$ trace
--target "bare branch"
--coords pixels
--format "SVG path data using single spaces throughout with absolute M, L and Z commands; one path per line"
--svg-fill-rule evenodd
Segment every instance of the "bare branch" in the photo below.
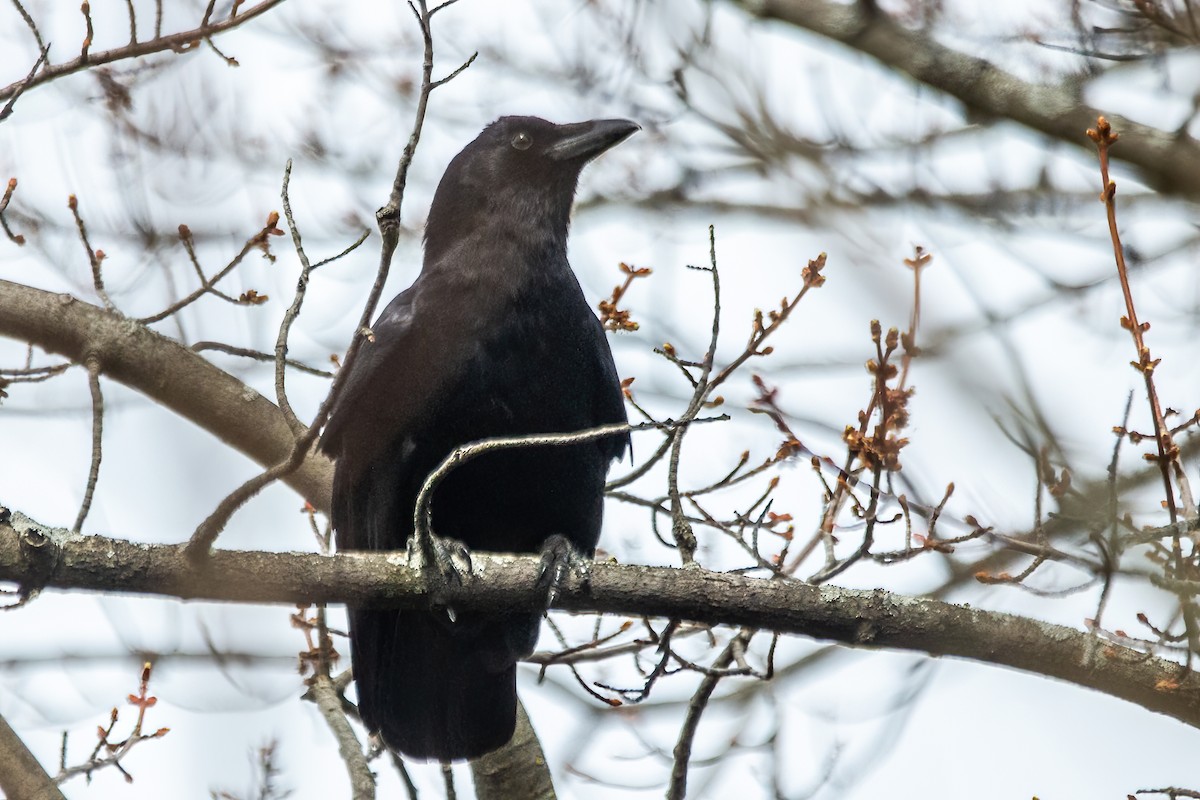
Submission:
M 311 686 L 318 707 L 334 735 L 338 748 L 339 754 L 349 773 L 351 785 L 351 797 L 355 800 L 373 800 L 375 796 L 375 785 L 374 778 L 358 740 L 346 717 L 339 691 L 335 687 L 331 678 L 324 674 L 319 674 L 314 677 Z
M 127 695 L 128 704 L 137 707 L 137 716 L 131 732 L 121 740 L 113 739 L 114 732 L 120 717 L 117 707 L 112 708 L 107 726 L 99 726 L 98 739 L 89 757 L 82 763 L 68 766 L 66 762 L 67 748 L 67 737 L 63 735 L 60 759 L 60 770 L 53 780 L 60 784 L 74 777 L 82 775 L 90 779 L 96 771 L 111 767 L 120 772 L 128 782 L 134 781 L 132 776 L 120 763 L 135 746 L 147 741 L 161 738 L 170 732 L 170 728 L 162 727 L 150 733 L 144 733 L 146 711 L 157 703 L 157 698 L 150 695 L 148 690 L 152 667 L 151 662 L 145 662 L 142 666 L 138 692 Z
M 115 307 L 108 295 L 103 282 L 101 262 L 105 259 L 103 251 L 93 249 L 88 236 L 86 226 L 79 210 L 77 197 L 73 194 L 68 197 L 68 205 L 75 220 L 80 240 L 86 251 L 91 269 L 94 289 L 107 311 L 116 311 Z
M 0 100 L 7 100 L 16 92 L 48 83 L 56 79 L 91 67 L 166 51 L 179 52 L 194 48 L 202 39 L 233 29 L 279 5 L 284 0 L 265 0 L 232 18 L 194 29 L 156 38 L 148 41 L 85 55 L 65 63 L 47 66 L 30 81 L 19 81 L 0 89 Z M 156 29 L 161 27 L 161 20 L 157 20 Z
M 24 236 L 13 232 L 4 216 L 4 212 L 7 208 L 18 184 L 17 178 L 14 177 L 9 179 L 2 195 L 0 195 L 0 227 L 8 238 L 16 245 L 21 246 L 25 244 L 25 240 Z
M 25 23 L 32 33 L 36 42 L 38 50 L 44 53 L 48 51 L 48 47 L 43 40 L 40 32 L 36 24 L 28 12 L 24 7 L 20 0 L 11 0 Z
M 211 350 L 264 362 L 275 362 L 276 356 L 272 354 L 243 348 L 212 341 L 201 341 L 192 345 L 191 349 L 196 352 Z M 286 365 L 305 373 L 324 378 L 332 378 L 335 374 L 331 371 L 318 369 L 293 359 L 286 359 Z
M 179 225 L 180 238 L 201 281 L 201 286 L 186 296 L 176 301 L 160 312 L 137 320 L 140 324 L 147 325 L 160 321 L 171 316 L 207 294 L 211 293 L 220 295 L 225 299 L 236 303 L 233 299 L 214 290 L 215 285 L 232 272 L 253 249 L 262 249 L 269 259 L 273 259 L 268 250 L 269 236 L 283 234 L 277 227 L 278 219 L 278 212 L 270 212 L 264 225 L 258 232 L 246 240 L 239 252 L 210 279 L 206 279 L 196 257 L 191 232 L 186 225 Z
M 74 532 L 80 532 L 89 512 L 97 483 L 101 464 L 104 408 L 103 396 L 99 381 L 101 366 L 99 359 L 90 355 L 85 361 L 92 404 L 92 431 L 91 456 L 88 477 L 82 502 L 73 527 Z
M 281 192 L 284 215 L 301 267 L 292 304 L 285 313 L 280 325 L 275 346 L 275 386 L 277 403 L 295 436 L 300 437 L 305 431 L 305 427 L 293 410 L 286 394 L 286 371 L 289 336 L 292 324 L 300 314 L 313 268 L 303 247 L 302 238 L 291 208 L 289 190 L 292 167 L 292 159 L 287 159 Z
M 694 737 L 701 717 L 718 683 L 722 676 L 715 670 L 705 675 L 688 705 L 684 723 L 673 752 L 674 757 L 671 775 L 666 797 L 670 800 L 684 800 L 686 794 L 688 763 L 690 759 Z M 753 634 L 751 630 L 743 630 L 732 639 L 714 661 L 713 666 L 716 670 L 721 670 L 733 662 L 739 647 L 744 648 Z
M 88 0 L 84 0 L 80 8 L 85 20 L 85 36 L 82 43 L 79 61 L 84 64 L 89 63 L 89 50 L 94 38 L 94 28 L 91 13 L 90 4 Z
M 138 391 L 188 419 L 261 464 L 276 464 L 290 452 L 291 433 L 277 407 L 263 396 L 186 347 L 151 330 L 66 294 L 55 294 L 0 279 L 0 335 L 23 340 L 77 363 L 93 353 L 101 362 L 103 374 Z M 313 454 L 284 480 L 318 509 L 328 510 L 333 463 L 320 454 Z
M 1128 330 L 1135 346 L 1137 358 L 1131 365 L 1142 374 L 1154 425 L 1158 465 L 1162 475 L 1170 523 L 1175 524 L 1181 509 L 1185 519 L 1195 519 L 1197 511 L 1186 474 L 1180 461 L 1179 449 L 1173 440 L 1158 393 L 1153 374 L 1159 360 L 1153 359 L 1143 336 L 1151 324 L 1139 321 L 1130 285 L 1123 247 L 1120 238 L 1116 216 L 1116 183 L 1109 178 L 1109 155 L 1111 147 L 1118 141 L 1118 135 L 1104 117 L 1100 115 L 1095 128 L 1089 128 L 1085 134 L 1096 144 L 1099 157 L 1102 182 L 1101 200 L 1104 204 L 1117 269 L 1126 309 L 1126 316 L 1121 318 L 1121 326 Z M 1171 479 L 1172 469 L 1176 477 L 1182 508 L 1177 507 L 1174 488 Z
M 569 573 L 554 606 L 562 610 L 697 621 L 797 634 L 858 647 L 880 647 L 962 658 L 1024 670 L 1098 690 L 1200 728 L 1200 678 L 1193 675 L 1180 682 L 1180 664 L 1113 643 L 1102 644 L 1100 658 L 1088 657 L 1097 641 L 1085 632 L 1014 615 L 882 591 L 862 591 L 776 579 L 759 579 L 698 569 L 655 568 L 596 562 L 586 577 Z M 358 607 L 426 608 L 430 599 L 422 572 L 388 553 L 316 554 L 216 551 L 198 568 L 179 546 L 137 544 L 96 535 L 78 536 L 64 529 L 49 529 L 13 512 L 0 525 L 0 581 L 35 581 L 49 587 L 258 603 L 344 603 Z M 475 576 L 468 583 L 439 587 L 439 597 L 457 608 L 541 608 L 546 595 L 537 589 L 538 557 L 474 553 Z
M 488 438 L 460 446 L 451 451 L 426 478 L 417 496 L 414 508 L 414 529 L 421 537 L 432 534 L 431 522 L 432 516 L 431 504 L 433 492 L 449 473 L 466 462 L 486 453 L 499 450 L 538 446 L 563 446 L 588 442 L 636 430 L 658 427 L 658 424 L 648 423 L 634 426 L 627 423 L 614 423 L 576 432 L 533 434 L 528 435 Z
M 507 745 L 470 762 L 476 796 L 480 800 L 505 800 L 509 798 L 521 798 L 525 800 L 552 800 L 556 797 L 547 761 L 522 704 L 518 702 L 516 727 L 513 737 Z
M 1027 82 L 985 60 L 941 45 L 927 30 L 904 27 L 870 3 L 837 3 L 824 0 L 731 0 L 751 14 L 809 30 L 871 56 L 891 68 L 902 71 L 918 81 L 954 97 L 970 109 L 989 116 L 1008 119 L 1076 147 L 1081 146 L 1080 135 L 1102 112 L 1087 105 L 1075 89 Z M 1200 198 L 1200 142 L 1184 133 L 1163 131 L 1109 114 L 1112 125 L 1128 133 L 1133 142 L 1122 150 L 1123 160 L 1140 168 L 1141 178 L 1161 192 Z
M 50 777 L 3 717 L 0 715 L 0 788 L 8 798 L 28 798 L 28 800 L 65 800 L 64 796 Z
M 39 68 L 47 61 L 49 46 L 47 45 L 41 49 L 39 57 L 36 61 L 25 79 L 21 81 L 4 106 L 0 111 L 0 122 L 2 122 L 10 116 L 17 100 L 31 84 Z

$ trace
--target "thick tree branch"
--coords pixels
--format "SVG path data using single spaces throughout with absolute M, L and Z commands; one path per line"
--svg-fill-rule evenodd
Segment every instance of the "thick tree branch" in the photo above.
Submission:
M 0 789 L 7 798 L 31 800 L 66 800 L 54 782 L 4 719 L 0 716 Z
M 873 4 L 827 2 L 823 0 L 733 0 L 734 4 L 759 17 L 782 21 L 844 44 L 959 100 L 972 111 L 1012 121 L 1077 147 L 1091 146 L 1084 133 L 1102 113 L 1122 134 L 1121 159 L 1139 168 L 1141 179 L 1159 191 L 1194 198 L 1200 197 L 1200 142 L 1182 132 L 1166 132 L 1088 107 L 1079 93 L 1068 86 L 1030 84 L 980 58 L 941 45 L 928 32 L 906 28 L 878 10 L 864 11 Z
M 1180 677 L 1180 664 L 1103 642 L 1080 631 L 1027 618 L 882 591 L 864 591 L 687 569 L 659 568 L 595 563 L 587 580 L 571 574 L 554 607 L 564 610 L 681 619 L 798 634 L 859 647 L 878 647 L 957 657 L 1014 668 L 1092 688 L 1200 728 L 1200 679 L 1189 674 L 1178 688 L 1170 689 Z M 146 545 L 94 535 L 83 537 L 64 529 L 47 529 L 16 513 L 1 514 L 0 521 L 0 580 L 22 583 L 25 590 L 48 587 L 172 596 L 180 598 L 269 603 L 346 603 L 358 606 L 422 607 L 429 602 L 420 570 L 407 567 L 403 554 L 351 553 L 331 557 L 313 554 L 218 551 L 200 568 L 187 560 L 181 546 Z M 439 600 L 464 608 L 537 608 L 545 596 L 536 589 L 540 560 L 530 556 L 499 556 L 475 553 L 475 579 L 440 589 Z
M 480 798 L 520 798 L 524 800 L 553 800 L 556 796 L 549 770 L 545 768 L 546 760 L 542 749 L 522 704 L 518 703 L 516 728 L 510 744 L 470 762 L 476 795 Z
M 137 390 L 221 438 L 227 444 L 267 467 L 288 458 L 293 437 L 282 412 L 269 400 L 182 345 L 116 313 L 106 311 L 66 294 L 55 294 L 0 279 L 0 335 L 22 340 L 81 364 L 95 357 L 105 375 Z M 310 454 L 300 468 L 283 480 L 317 508 L 328 510 L 333 463 L 319 454 Z

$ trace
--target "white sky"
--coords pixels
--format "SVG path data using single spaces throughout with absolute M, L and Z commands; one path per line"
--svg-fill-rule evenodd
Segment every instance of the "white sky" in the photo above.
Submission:
M 0 240 L 0 277 L 95 299 L 64 200 L 74 191 L 94 232 L 110 230 L 134 211 L 168 235 L 180 223 L 229 235 L 200 248 L 206 264 L 220 264 L 278 205 L 284 160 L 295 158 L 291 197 L 311 255 L 338 252 L 384 200 L 412 112 L 388 86 L 416 72 L 412 19 L 402 5 L 294 1 L 217 42 L 243 66 L 231 71 L 207 50 L 186 56 L 135 94 L 136 119 L 189 141 L 192 160 L 114 143 L 95 79 L 83 74 L 29 93 L 0 128 L 0 177 L 21 179 L 15 207 L 57 208 L 56 222 L 23 250 Z M 905 324 L 910 290 L 900 261 L 920 242 L 937 258 L 925 275 L 924 332 L 978 325 L 984 311 L 1010 313 L 1049 293 L 1042 276 L 1074 284 L 1108 277 L 1102 208 L 1091 219 L 1037 214 L 1012 231 L 920 206 L 823 215 L 820 228 L 704 211 L 660 214 L 619 208 L 579 214 L 573 226 L 572 259 L 591 301 L 609 292 L 618 260 L 655 267 L 655 278 L 635 284 L 628 302 L 644 329 L 614 341 L 619 369 L 655 411 L 678 414 L 680 386 L 649 350 L 666 340 L 696 354 L 707 338 L 708 279 L 683 267 L 707 262 L 707 224 L 717 223 L 727 357 L 739 350 L 753 311 L 796 289 L 806 259 L 829 251 L 828 281 L 773 343 L 775 377 L 808 445 L 836 456 L 839 432 L 867 399 L 868 320 Z M 839 756 L 818 797 L 1100 798 L 1166 785 L 1195 786 L 1198 731 L 1097 693 L 989 666 L 890 653 L 840 651 L 824 667 L 778 682 L 745 709 L 711 708 L 702 725 L 695 758 L 722 752 L 741 715 L 751 715 L 743 746 L 719 767 L 694 766 L 691 797 L 769 797 L 766 752 L 757 747 L 778 724 L 781 779 L 789 798 L 820 786 L 827 757 Z M 299 798 L 345 796 L 346 779 L 325 724 L 301 694 L 292 659 L 303 640 L 286 622 L 290 610 L 48 592 L 25 610 L 0 616 L 0 710 L 53 769 L 63 729 L 71 731 L 70 763 L 86 757 L 109 708 L 137 686 L 136 657 L 76 663 L 62 656 L 138 651 L 249 650 L 278 656 L 270 664 L 216 671 L 169 660 L 155 671 L 149 725 L 173 729 L 163 740 L 142 745 L 127 759 L 132 787 L 113 769 L 64 786 L 70 798 L 207 797 L 210 789 L 245 790 L 254 746 L 278 738 L 281 782 Z M 587 170 L 580 195 L 636 193 L 672 182 L 682 169 L 730 166 L 711 129 L 672 109 L 668 88 L 635 74 L 583 3 L 465 0 L 439 17 L 438 74 L 483 49 L 477 64 L 436 95 L 405 203 L 405 223 L 418 231 L 436 181 L 449 158 L 498 113 L 534 113 L 560 121 L 645 112 L 646 131 Z M 1061 186 L 1093 192 L 1099 181 L 1090 160 L 1010 127 L 941 144 L 917 159 L 887 150 L 889 137 L 958 124 L 958 109 L 843 50 L 779 26 L 751 26 L 719 4 L 714 20 L 721 82 L 694 75 L 697 103 L 715 108 L 758 92 L 789 129 L 820 137 L 836 126 L 880 149 L 868 176 L 886 187 L 918 181 L 947 190 L 1026 185 L 1046 162 Z M 1001 339 L 967 331 L 939 359 L 919 362 L 905 475 L 935 500 L 949 480 L 958 486 L 950 511 L 1021 531 L 1031 520 L 1033 473 L 993 420 L 1013 421 L 1002 392 L 1018 381 Z M 105 462 L 87 531 L 144 541 L 181 542 L 224 494 L 259 469 L 212 438 L 125 388 L 106 381 Z M 1102 473 L 1127 392 L 1137 386 L 1115 285 L 1026 313 L 1007 337 L 1086 479 Z M 558 671 L 540 688 L 528 669 L 520 688 L 553 768 L 561 798 L 660 797 L 670 764 L 647 750 L 673 746 L 682 710 L 630 709 L 638 738 Z M 71 525 L 85 481 L 90 424 L 85 383 L 78 371 L 48 384 L 15 386 L 0 410 L 0 501 L 51 525 Z M 1200 384 L 1187 343 L 1197 291 L 1194 254 L 1164 255 L 1145 277 L 1138 309 L 1152 322 L 1160 389 L 1170 405 L 1190 409 Z M 296 263 L 284 240 L 275 241 L 275 265 L 251 257 L 225 290 L 257 289 L 273 299 L 259 310 L 209 303 L 182 316 L 185 335 L 268 350 L 295 280 Z M 318 365 L 342 347 L 375 266 L 377 236 L 357 254 L 319 273 L 292 341 L 293 355 Z M 1193 57 L 1171 60 L 1167 75 L 1133 68 L 1097 87 L 1089 101 L 1153 125 L 1177 126 L 1198 72 Z M 734 423 L 696 431 L 688 440 L 686 480 L 697 484 L 726 472 L 743 447 L 762 458 L 779 444 L 767 421 L 740 410 L 753 395 L 747 374 L 725 392 Z M 1026 28 L 1066 30 L 1061 20 L 951 3 L 956 45 L 994 48 L 1013 69 L 1074 69 L 1076 60 L 1005 40 Z M 230 548 L 311 549 L 297 496 L 276 485 L 240 512 L 220 542 Z M 132 241 L 94 233 L 115 300 L 132 315 L 158 309 L 170 289 L 162 265 Z M 652 75 L 670 65 L 668 41 L 683 45 L 699 17 L 688 3 L 644 7 L 638 21 Z M 1077 627 L 1094 612 L 1094 592 L 1048 602 L 1009 588 L 956 597 Z M 652 540 L 643 512 L 610 506 L 602 547 L 631 562 L 673 564 L 676 556 Z M 813 177 L 798 167 L 771 180 L 743 173 L 711 185 L 720 198 L 798 204 L 815 191 Z M 372 68 L 323 91 L 324 66 L 292 38 L 305 27 L 318 29 L 333 45 L 370 43 Z M 946 566 L 931 557 L 905 567 L 851 569 L 838 583 L 920 593 L 944 580 Z M 1122 216 L 1131 243 L 1156 256 L 1190 235 L 1194 221 L 1147 209 Z M 33 51 L 26 28 L 8 7 L 0 12 L 0 83 L 25 74 Z M 819 511 L 819 486 L 802 464 L 785 472 L 780 504 L 805 531 Z M 60 60 L 80 36 L 76 5 L 27 3 Z M 1168 611 L 1163 598 L 1126 586 L 1108 612 L 1114 626 Z M 585 48 L 596 49 L 593 91 L 585 94 L 545 79 Z M 124 41 L 124 3 L 93 2 L 99 49 Z M 352 173 L 329 170 L 303 148 L 309 131 L 336 145 Z M 402 244 L 391 279 L 396 292 L 414 277 L 420 244 L 413 235 Z M 213 360 L 271 397 L 270 371 L 216 355 Z M 290 386 L 302 418 L 315 411 L 325 383 L 296 376 Z M 685 675 L 665 682 L 650 702 L 687 699 L 696 681 Z M 715 568 L 741 565 L 730 546 L 708 537 L 703 556 Z M 180 285 L 193 286 L 183 252 L 174 247 L 163 260 Z M 588 679 L 631 683 L 629 663 L 592 669 Z M 380 762 L 380 798 L 402 796 L 393 769 Z M 441 796 L 435 768 L 416 769 L 424 798 Z M 794 638 L 781 645 L 781 659 L 814 651 L 813 642 Z M 24 348 L 0 341 L 2 364 L 19 363 Z M 199 17 L 171 6 L 165 30 Z M 1054 586 L 1077 577 L 1052 570 L 1037 585 Z M 591 622 L 563 618 L 566 629 L 585 637 Z M 642 790 L 599 785 L 581 774 Z

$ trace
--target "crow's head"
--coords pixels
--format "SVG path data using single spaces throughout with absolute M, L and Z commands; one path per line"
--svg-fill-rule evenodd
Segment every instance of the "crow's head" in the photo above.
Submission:
M 553 227 L 564 235 L 579 174 L 588 162 L 640 129 L 636 123 L 622 119 L 607 119 L 560 125 L 532 116 L 508 116 L 491 123 L 451 161 L 435 195 L 426 232 L 427 244 L 433 245 L 484 223 L 531 228 Z

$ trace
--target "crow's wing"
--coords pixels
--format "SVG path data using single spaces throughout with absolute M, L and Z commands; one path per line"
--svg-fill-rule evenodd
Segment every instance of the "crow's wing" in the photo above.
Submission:
M 448 382 L 452 381 L 463 363 L 454 357 L 459 341 L 440 318 L 427 286 L 419 280 L 389 303 L 372 328 L 371 339 L 364 343 L 341 392 L 320 442 L 321 450 L 337 461 L 332 519 L 340 549 L 395 549 L 403 547 L 411 511 L 398 508 L 401 497 L 395 491 L 410 470 L 407 445 Z

